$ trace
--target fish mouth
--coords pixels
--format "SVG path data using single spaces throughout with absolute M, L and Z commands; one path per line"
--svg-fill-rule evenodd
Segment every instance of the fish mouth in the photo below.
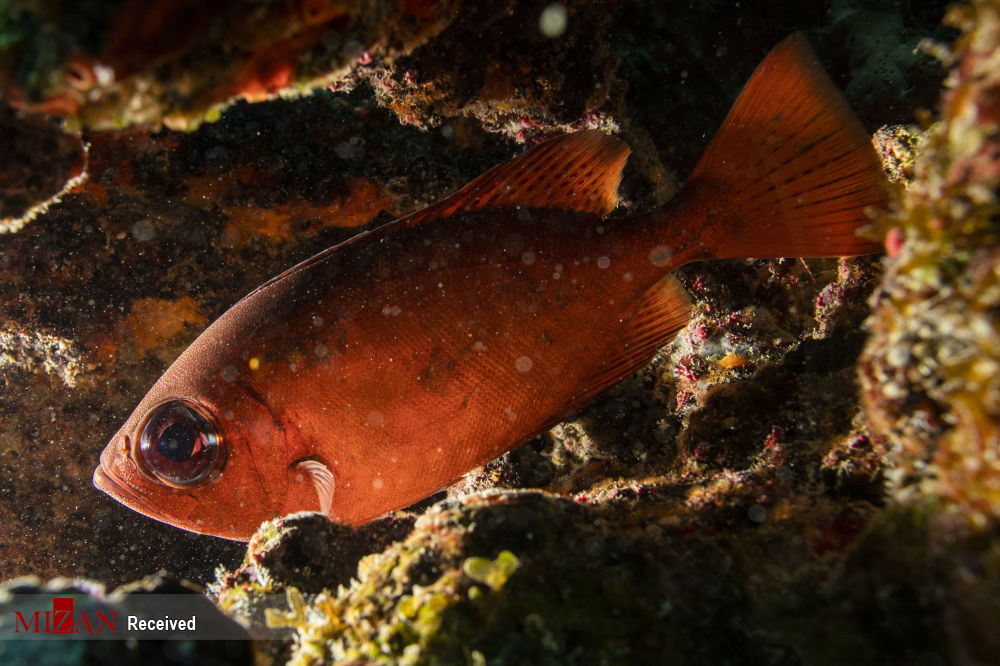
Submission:
M 164 521 L 163 514 L 151 508 L 149 499 L 145 497 L 127 485 L 116 479 L 114 475 L 105 471 L 102 464 L 95 468 L 93 479 L 93 485 L 100 490 L 132 510 L 157 520 Z
M 155 520 L 166 523 L 176 525 L 176 520 L 170 518 L 158 508 L 155 500 L 120 480 L 112 471 L 108 471 L 103 464 L 99 464 L 95 469 L 93 476 L 93 485 L 98 489 L 130 509 Z M 192 502 L 195 506 L 197 503 L 196 499 L 188 493 L 180 493 L 174 497 L 174 502 L 183 497 L 183 502 Z
M 140 503 L 144 500 L 142 497 L 129 487 L 121 483 L 103 469 L 103 465 L 98 465 L 95 470 L 93 477 L 93 485 L 98 489 L 112 497 L 127 504 Z

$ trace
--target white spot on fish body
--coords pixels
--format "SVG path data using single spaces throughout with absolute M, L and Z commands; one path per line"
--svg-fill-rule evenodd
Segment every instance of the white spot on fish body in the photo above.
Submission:
M 533 361 L 527 356 L 519 356 L 515 362 L 515 366 L 518 371 L 523 374 L 528 372 L 532 369 L 533 365 Z
M 656 245 L 650 252 L 649 257 L 651 262 L 656 266 L 661 267 L 665 267 L 671 262 L 673 255 L 671 248 L 665 245 Z
M 610 266 L 610 261 L 609 257 L 605 256 L 600 256 L 597 261 L 597 266 L 601 269 L 605 269 Z

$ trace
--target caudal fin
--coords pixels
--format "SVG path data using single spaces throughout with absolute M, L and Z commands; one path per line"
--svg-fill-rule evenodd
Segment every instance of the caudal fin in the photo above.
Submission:
M 865 254 L 878 251 L 879 246 L 856 235 L 857 228 L 868 223 L 865 207 L 885 205 L 884 173 L 866 132 L 817 60 L 803 35 L 796 33 L 775 47 L 755 70 L 682 191 L 683 206 L 704 221 L 704 253 L 711 258 L 739 257 L 832 256 Z

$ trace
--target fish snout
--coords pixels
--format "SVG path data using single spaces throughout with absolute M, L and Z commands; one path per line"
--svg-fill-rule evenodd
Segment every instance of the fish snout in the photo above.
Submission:
M 105 454 L 102 454 L 100 463 L 95 469 L 93 476 L 93 485 L 98 489 L 115 499 L 128 505 L 142 501 L 142 497 L 132 489 L 125 483 L 116 478 L 115 473 L 109 468 L 106 469 L 105 460 Z
M 124 477 L 116 471 L 117 468 L 113 461 L 109 464 L 107 449 L 101 456 L 101 462 L 95 469 L 93 476 L 93 484 L 96 488 L 130 509 L 158 521 L 174 524 L 181 520 L 187 520 L 197 508 L 197 500 L 189 495 L 170 488 L 165 488 L 166 496 L 155 493 L 145 492 L 127 481 L 127 468 Z M 164 502 L 168 503 L 171 510 L 168 514 L 162 506 Z M 112 450 L 110 460 L 117 461 Z M 126 466 L 131 465 L 131 461 L 125 461 Z

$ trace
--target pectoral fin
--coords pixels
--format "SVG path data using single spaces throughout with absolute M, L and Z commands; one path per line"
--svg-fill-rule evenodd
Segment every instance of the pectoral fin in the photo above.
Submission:
M 295 464 L 293 468 L 306 472 L 312 480 L 318 495 L 320 507 L 320 512 L 332 518 L 331 509 L 335 488 L 335 480 L 333 475 L 324 463 L 316 460 L 308 459 Z

